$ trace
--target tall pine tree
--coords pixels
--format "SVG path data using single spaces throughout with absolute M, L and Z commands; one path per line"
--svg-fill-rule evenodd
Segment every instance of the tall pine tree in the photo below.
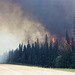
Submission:
M 69 45 L 70 43 L 70 41 L 67 29 L 66 32 L 66 40 Z

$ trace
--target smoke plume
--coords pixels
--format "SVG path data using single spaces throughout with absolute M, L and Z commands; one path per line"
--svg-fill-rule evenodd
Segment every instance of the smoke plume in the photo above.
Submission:
M 73 24 L 75 11 L 75 0 L 0 0 L 0 43 L 1 43 L 0 47 L 0 51 L 3 52 L 5 50 L 7 50 L 11 48 L 16 48 L 18 44 L 23 42 L 23 43 L 27 44 L 27 40 L 30 40 L 30 43 L 33 43 L 38 38 L 39 38 L 40 42 L 43 42 L 45 34 L 48 34 L 49 38 L 50 36 L 49 40 L 52 36 L 55 36 L 59 38 L 61 38 L 65 37 L 65 33 L 67 29 L 69 32 L 70 37 L 72 37 Z
M 0 45 L 1 43 L 0 48 L 1 53 L 5 51 L 6 50 L 14 48 L 17 48 L 18 44 L 24 42 L 22 43 L 27 44 L 27 41 L 30 40 L 30 43 L 34 43 L 37 39 L 38 37 L 41 43 L 42 42 L 43 42 L 45 36 L 47 33 L 49 37 L 50 35 L 46 29 L 45 29 L 44 25 L 37 20 L 37 18 L 28 12 L 26 11 L 23 12 L 20 5 L 15 3 L 14 5 L 12 2 L 1 1 L 0 4 Z
M 55 35 L 60 38 L 61 36 L 61 38 L 65 36 L 66 29 L 67 31 L 68 29 L 70 36 L 72 36 L 73 24 L 74 19 L 73 21 L 75 14 L 74 16 L 75 12 L 75 0 L 17 0 L 19 1 L 15 0 L 12 0 L 13 3 L 17 3 L 21 5 L 21 8 L 24 12 L 26 10 L 27 11 L 31 13 L 32 13 L 32 15 L 36 16 L 39 22 L 40 21 L 42 23 L 49 32 L 50 34 Z

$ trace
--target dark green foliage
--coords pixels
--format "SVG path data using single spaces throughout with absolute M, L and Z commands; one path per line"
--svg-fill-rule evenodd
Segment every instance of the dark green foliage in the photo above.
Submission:
M 43 45 L 42 43 L 40 47 L 39 43 L 39 39 L 38 38 L 36 43 L 35 41 L 35 44 L 30 45 L 29 40 L 26 48 L 25 44 L 23 47 L 23 44 L 19 44 L 19 48 L 17 48 L 17 49 L 13 51 L 14 50 L 10 51 L 9 52 L 9 57 L 7 61 L 9 63 L 21 63 L 25 64 L 34 65 L 45 67 L 51 67 L 56 68 L 54 67 L 59 68 L 75 68 L 75 47 L 74 43 L 75 43 L 72 38 L 72 52 L 70 49 L 70 45 L 68 44 L 70 42 L 68 40 L 70 39 L 67 39 L 68 37 L 67 38 L 68 34 L 67 36 L 66 34 L 66 40 L 69 42 L 66 44 L 66 48 L 64 48 L 64 42 L 61 48 L 58 48 L 58 41 L 57 39 L 55 43 L 53 43 L 51 39 L 50 44 L 49 46 L 48 42 L 48 38 L 46 34 L 45 38 L 45 42 Z
M 72 55 L 71 60 L 72 58 L 72 62 L 71 67 L 74 68 L 75 68 L 75 47 L 72 49 L 74 49 Z
M 68 31 L 66 31 L 66 39 L 68 44 L 70 44 L 70 39 L 69 38 Z

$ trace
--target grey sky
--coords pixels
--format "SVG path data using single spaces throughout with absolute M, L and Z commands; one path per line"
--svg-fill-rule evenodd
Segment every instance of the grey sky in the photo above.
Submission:
M 75 0 L 13 0 L 13 3 L 19 3 L 20 4 L 22 9 L 24 12 L 27 11 L 37 18 L 38 21 L 42 23 L 49 32 L 54 35 L 57 35 L 58 37 L 66 35 L 65 34 L 66 28 L 70 33 L 71 36 L 73 27 L 73 22 L 75 11 Z

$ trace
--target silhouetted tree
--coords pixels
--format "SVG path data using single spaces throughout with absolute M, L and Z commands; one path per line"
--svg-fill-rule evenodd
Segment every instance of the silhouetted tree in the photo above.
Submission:
M 67 29 L 66 32 L 66 39 L 68 44 L 70 44 L 70 41 Z
M 50 42 L 49 51 L 49 55 L 48 62 L 48 66 L 51 67 L 52 66 L 52 62 L 53 58 L 52 57 L 53 53 L 52 46 L 52 39 Z
M 31 62 L 31 47 L 28 39 L 27 50 L 27 59 L 28 57 L 27 61 L 29 62 L 26 63 L 30 64 Z
M 19 44 L 19 49 L 18 53 L 19 57 L 18 61 L 21 63 L 22 63 L 22 56 L 23 46 L 23 42 L 21 46 L 21 44 Z
M 22 63 L 26 63 L 26 47 L 25 44 L 22 52 Z
M 18 48 L 15 50 L 10 50 L 9 52 L 9 56 L 7 60 L 8 63 L 20 63 L 34 65 L 45 67 L 50 67 L 65 68 L 75 68 L 74 64 L 75 66 L 75 59 L 74 61 L 75 57 L 75 42 L 73 38 L 72 39 L 72 43 L 71 44 L 73 44 L 70 46 L 70 43 L 69 45 L 70 41 L 69 43 L 70 40 L 69 39 L 68 32 L 66 32 L 66 37 L 67 43 L 66 44 L 66 48 L 64 48 L 64 43 L 60 43 L 62 44 L 59 49 L 58 44 L 59 43 L 57 39 L 54 44 L 51 39 L 50 44 L 49 46 L 48 43 L 48 38 L 46 33 L 45 39 L 45 43 L 43 45 L 42 42 L 40 47 L 39 40 L 38 38 L 37 41 L 33 44 L 31 46 L 28 39 L 28 43 L 26 47 L 25 44 L 23 47 L 23 44 L 19 44 L 19 48 Z M 70 48 L 72 46 L 72 50 L 71 52 L 71 48 Z

